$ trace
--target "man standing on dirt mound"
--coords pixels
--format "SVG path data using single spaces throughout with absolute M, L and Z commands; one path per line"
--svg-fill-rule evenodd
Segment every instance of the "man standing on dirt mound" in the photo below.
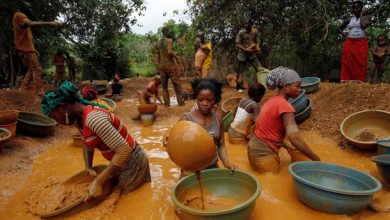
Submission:
M 235 44 L 236 48 L 238 51 L 236 71 L 237 75 L 237 84 L 236 88 L 238 92 L 242 93 L 244 88 L 243 83 L 243 74 L 245 67 L 247 63 L 251 64 L 256 70 L 256 72 L 260 72 L 261 64 L 256 55 L 260 50 L 260 33 L 258 29 L 253 26 L 253 22 L 251 19 L 247 19 L 244 24 L 243 30 L 242 28 L 238 33 L 236 37 Z
M 31 14 L 31 5 L 29 2 L 21 0 L 19 4 L 17 11 L 13 16 L 12 23 L 14 35 L 14 47 L 18 52 L 23 54 L 23 59 L 28 65 L 28 71 L 25 76 L 19 90 L 23 90 L 27 89 L 27 86 L 32 77 L 34 83 L 35 89 L 35 93 L 39 95 L 43 95 L 42 80 L 42 70 L 37 56 L 37 52 L 34 46 L 32 32 L 31 27 L 38 26 L 59 26 L 59 23 L 55 21 L 51 22 L 41 22 L 31 21 L 25 14 Z
M 168 90 L 168 80 L 171 79 L 176 94 L 178 105 L 181 106 L 185 104 L 182 98 L 182 90 L 179 78 L 179 65 L 180 61 L 178 56 L 174 54 L 173 49 L 173 45 L 172 34 L 170 28 L 166 26 L 162 27 L 163 38 L 159 40 L 156 46 L 155 51 L 155 61 L 157 65 L 158 72 L 161 77 L 163 93 L 164 105 L 166 106 L 170 106 L 170 98 Z

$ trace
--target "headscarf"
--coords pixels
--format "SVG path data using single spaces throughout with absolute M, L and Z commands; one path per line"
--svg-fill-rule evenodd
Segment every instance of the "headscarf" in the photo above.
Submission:
M 266 82 L 267 86 L 271 89 L 275 89 L 277 87 L 279 88 L 284 86 L 290 84 L 301 81 L 301 79 L 297 72 L 291 69 L 286 68 L 281 66 L 278 67 L 268 72 Z
M 97 87 L 91 86 L 93 85 L 90 85 L 83 87 L 81 91 L 81 93 L 84 99 L 88 100 L 92 100 L 97 99 L 97 96 L 98 92 L 96 88 Z
M 55 90 L 46 92 L 43 97 L 41 105 L 41 111 L 46 115 L 50 115 L 52 111 L 58 107 L 61 103 L 69 103 L 78 102 L 86 105 L 90 105 L 97 106 L 103 108 L 107 108 L 103 106 L 89 101 L 81 98 L 77 93 L 78 89 L 73 83 L 69 81 L 65 81 Z

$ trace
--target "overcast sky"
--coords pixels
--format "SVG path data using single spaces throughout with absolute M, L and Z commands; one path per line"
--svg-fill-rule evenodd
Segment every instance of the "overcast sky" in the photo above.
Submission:
M 131 27 L 134 33 L 140 34 L 144 34 L 150 31 L 156 34 L 157 29 L 162 26 L 164 22 L 168 21 L 169 19 L 173 19 L 178 22 L 180 19 L 184 19 L 188 23 L 190 22 L 189 19 L 186 19 L 187 16 L 182 14 L 182 11 L 188 8 L 186 4 L 186 0 L 145 0 L 146 10 L 143 12 L 145 16 L 137 16 L 137 24 L 142 26 L 140 27 L 136 25 Z M 173 12 L 175 9 L 180 11 L 179 15 L 174 15 Z M 164 17 L 164 12 L 166 14 Z

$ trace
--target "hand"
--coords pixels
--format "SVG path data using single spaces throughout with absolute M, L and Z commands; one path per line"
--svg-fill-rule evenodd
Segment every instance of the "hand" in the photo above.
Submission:
M 88 171 L 87 172 L 90 176 L 94 177 L 98 176 L 97 175 L 96 171 L 91 168 L 86 170 Z
M 88 193 L 84 201 L 85 202 L 89 201 L 90 199 L 97 198 L 101 197 L 102 195 L 103 190 L 102 189 L 102 184 L 95 178 L 89 186 L 88 191 Z
M 233 171 L 237 169 L 238 167 L 234 164 L 230 162 L 225 166 L 225 167 Z

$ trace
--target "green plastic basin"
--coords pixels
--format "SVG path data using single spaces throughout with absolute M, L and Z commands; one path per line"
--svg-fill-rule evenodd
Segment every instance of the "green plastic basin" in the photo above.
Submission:
M 19 112 L 19 117 L 17 127 L 17 131 L 24 134 L 39 137 L 43 137 L 47 136 L 53 131 L 55 126 L 58 123 L 53 119 L 44 115 L 30 112 Z
M 231 124 L 234 120 L 234 116 L 230 110 L 225 116 L 223 119 L 224 131 L 228 131 L 228 128 L 229 130 Z
M 246 172 L 237 170 L 232 173 L 229 169 L 209 169 L 201 172 L 201 178 L 204 191 L 215 197 L 234 199 L 240 203 L 228 208 L 217 210 L 205 210 L 194 208 L 187 206 L 183 203 L 185 196 L 195 191 L 199 191 L 199 186 L 194 174 L 188 176 L 180 180 L 173 189 L 172 196 L 173 203 L 177 206 L 177 214 L 181 219 L 194 220 L 206 220 L 222 219 L 227 220 L 240 219 L 250 219 L 257 199 L 260 195 L 262 187 L 258 179 L 254 176 Z

